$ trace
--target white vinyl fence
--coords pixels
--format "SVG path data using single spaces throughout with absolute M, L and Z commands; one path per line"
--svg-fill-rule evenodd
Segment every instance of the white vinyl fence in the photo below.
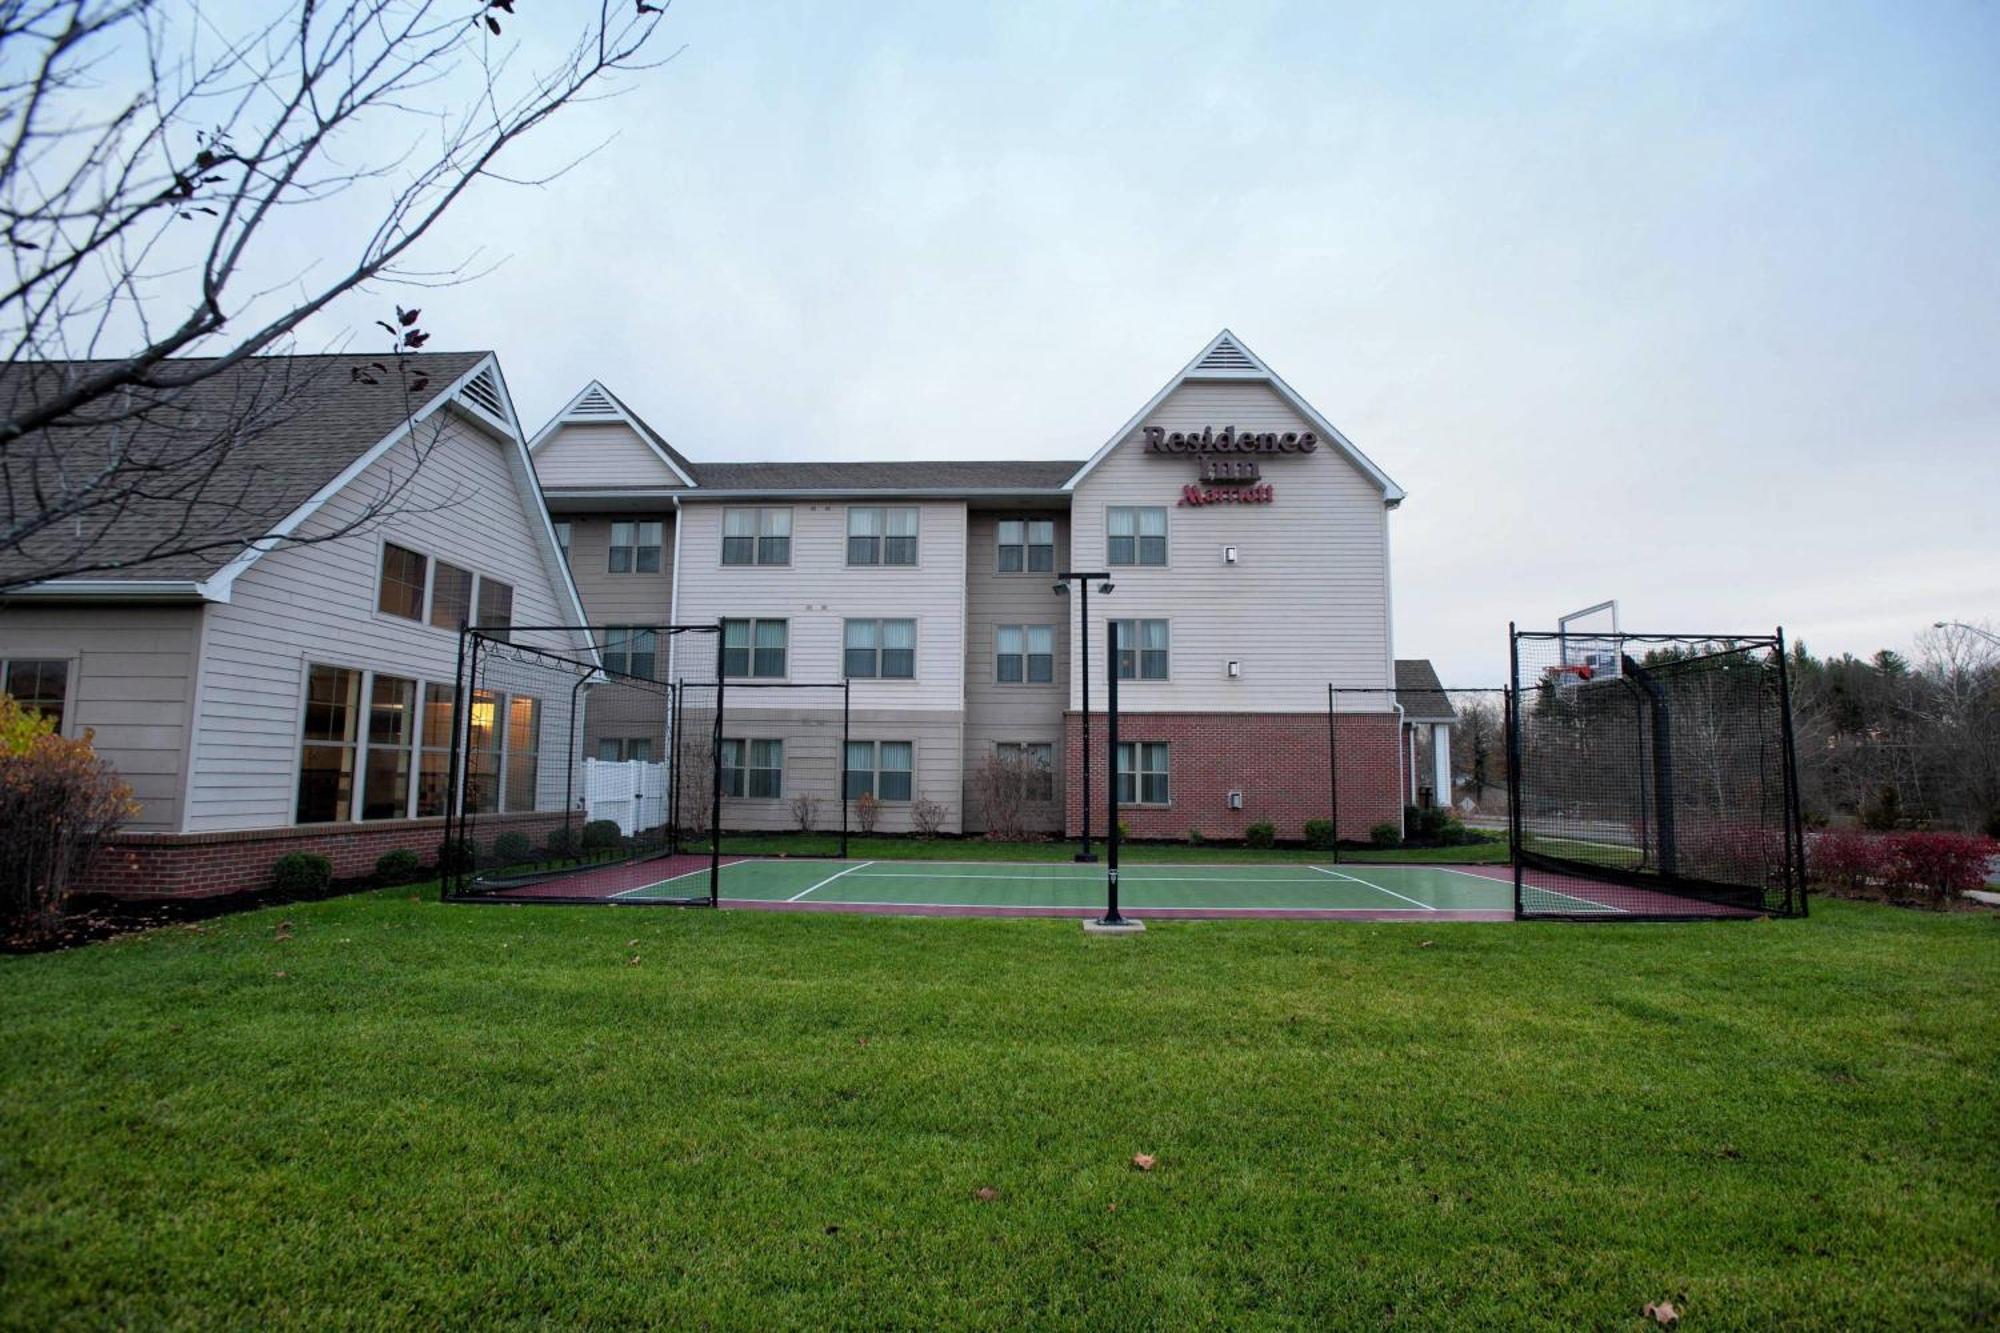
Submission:
M 622 834 L 629 837 L 641 830 L 660 827 L 667 819 L 668 765 L 643 761 L 584 760 L 583 805 L 586 821 L 615 820 Z

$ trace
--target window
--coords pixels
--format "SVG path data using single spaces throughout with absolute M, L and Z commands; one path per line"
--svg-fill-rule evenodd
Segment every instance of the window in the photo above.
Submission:
M 916 633 L 914 620 L 847 620 L 844 631 L 844 673 L 851 678 L 913 679 Z
M 361 816 L 363 820 L 397 819 L 407 817 L 412 739 L 418 686 L 414 680 L 376 673 L 370 685 L 365 738 L 364 777 Z
M 428 560 L 424 555 L 392 543 L 385 542 L 382 549 L 381 573 L 378 594 L 378 609 L 383 613 L 415 621 L 423 621 Z
M 1001 683 L 1049 683 L 1053 681 L 1054 627 L 1049 625 L 996 626 L 996 680 Z
M 513 590 L 511 585 L 483 576 L 478 580 L 476 627 L 503 630 L 511 625 Z M 494 636 L 504 638 L 504 634 Z
M 1169 622 L 1165 620 L 1116 620 L 1111 623 L 1115 632 L 1119 680 L 1133 680 L 1163 681 L 1169 679 Z
M 1021 767 L 1025 778 L 1024 798 L 1030 801 L 1046 803 L 1054 800 L 1053 768 L 1054 760 L 1054 748 L 1052 743 L 1032 743 L 998 742 L 995 747 L 996 758 L 1003 764 Z
M 657 631 L 652 628 L 609 626 L 605 629 L 605 646 L 601 655 L 606 671 L 646 679 L 654 679 L 656 675 L 657 651 Z
M 789 563 L 792 511 L 785 508 L 730 508 L 725 511 L 722 561 L 723 565 L 784 565 Z
M 857 507 L 848 509 L 847 563 L 851 566 L 891 565 L 912 566 L 917 563 L 918 510 L 914 507 Z
M 1163 507 L 1114 507 L 1107 508 L 1107 563 L 1113 566 L 1164 566 L 1167 562 L 1167 510 Z
M 323 665 L 311 665 L 308 676 L 296 818 L 297 823 L 319 823 L 350 820 L 353 810 L 357 731 L 360 708 L 361 671 Z
M 430 625 L 453 631 L 470 622 L 473 599 L 474 575 L 469 571 L 440 560 L 435 563 L 429 620 Z
M 663 523 L 655 521 L 612 522 L 607 571 L 613 573 L 658 573 L 661 567 Z
M 66 700 L 69 665 L 64 659 L 16 659 L 4 663 L 4 692 L 10 695 L 24 708 L 38 712 L 50 720 L 57 734 L 62 730 Z
M 1166 805 L 1170 803 L 1168 768 L 1168 744 L 1153 742 L 1124 742 L 1119 745 L 1117 760 L 1117 800 L 1120 805 Z
M 725 619 L 723 623 L 723 673 L 726 678 L 783 678 L 786 674 L 788 622 L 780 620 Z
M 446 812 L 455 686 L 434 684 L 425 685 L 423 714 L 420 735 L 418 787 L 416 813 L 419 817 L 441 816 Z
M 779 799 L 782 793 L 783 741 L 773 739 L 735 740 L 725 739 L 722 744 L 723 796 L 757 799 Z
M 597 758 L 602 762 L 652 762 L 652 739 L 647 737 L 634 738 L 599 738 Z
M 572 524 L 567 521 L 560 521 L 553 524 L 556 539 L 565 562 L 569 562 L 572 536 Z
M 998 557 L 997 568 L 999 573 L 1052 572 L 1055 566 L 1054 556 L 1055 526 L 1053 520 L 1002 520 L 998 526 Z
M 500 696 L 489 690 L 476 690 L 472 693 L 465 738 L 464 802 L 467 808 L 479 814 L 498 810 L 502 733 L 500 725 Z
M 908 802 L 912 793 L 913 743 L 905 741 L 850 741 L 846 746 L 845 777 L 845 794 L 847 799 L 856 799 L 866 793 L 881 801 Z
M 502 809 L 508 811 L 531 811 L 536 809 L 540 720 L 540 699 L 524 696 L 510 696 L 507 700 L 507 720 L 504 762 L 505 777 Z

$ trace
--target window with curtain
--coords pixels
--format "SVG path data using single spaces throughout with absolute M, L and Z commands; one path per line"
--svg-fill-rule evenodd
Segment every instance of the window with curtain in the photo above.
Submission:
M 4 678 L 0 686 L 24 708 L 37 712 L 50 720 L 56 732 L 61 733 L 64 717 L 70 663 L 64 659 L 22 659 L 4 661 Z
M 784 565 L 789 563 L 793 512 L 788 508 L 731 508 L 725 510 L 722 561 L 723 565 Z
M 914 679 L 916 635 L 915 620 L 847 620 L 844 627 L 844 671 L 849 678 Z
M 313 663 L 308 670 L 296 823 L 318 823 L 348 820 L 352 817 L 360 709 L 361 671 Z
M 782 794 L 783 742 L 777 739 L 725 739 L 722 744 L 723 794 L 730 797 L 757 799 L 779 799 Z
M 415 680 L 377 673 L 370 684 L 365 739 L 366 752 L 363 768 L 362 819 L 373 820 L 406 818 L 408 811 L 412 740 L 416 729 L 417 684 Z
M 723 674 L 730 678 L 783 678 L 786 673 L 788 626 L 784 620 L 727 619 L 723 621 Z
M 912 506 L 888 507 L 850 507 L 848 515 L 847 561 L 850 566 L 912 566 L 917 562 L 918 509 Z
M 644 737 L 632 738 L 607 738 L 599 739 L 597 759 L 607 762 L 651 762 L 653 757 L 653 744 L 651 738 Z
M 1009 765 L 1019 764 L 1026 778 L 1026 800 L 1045 803 L 1054 800 L 1053 774 L 1054 748 L 1053 743 L 1037 743 L 997 742 L 995 748 L 996 758 Z
M 1037 519 L 1003 520 L 998 524 L 997 569 L 999 573 L 1028 573 L 1053 572 L 1055 565 L 1054 555 L 1055 527 L 1053 520 Z
M 1112 622 L 1116 639 L 1118 677 L 1122 680 L 1164 681 L 1169 678 L 1169 622 L 1163 619 L 1151 620 L 1117 620 Z
M 657 631 L 651 628 L 630 626 L 606 626 L 602 660 L 607 671 L 645 679 L 656 679 L 657 663 Z
M 386 541 L 383 545 L 378 594 L 378 608 L 381 612 L 401 618 L 421 622 L 424 618 L 426 584 L 428 561 L 425 555 Z
M 663 524 L 658 521 L 620 521 L 612 523 L 607 568 L 609 573 L 658 573 L 662 566 Z
M 865 794 L 874 796 L 879 801 L 908 802 L 912 796 L 914 744 L 907 741 L 851 741 L 847 744 L 844 785 L 847 799 L 856 799 Z
M 1165 805 L 1170 803 L 1168 767 L 1168 744 L 1153 742 L 1121 742 L 1118 748 L 1117 798 L 1120 805 Z
M 996 680 L 1001 683 L 1049 683 L 1053 681 L 1053 657 L 1054 627 L 1050 625 L 996 626 Z
M 1107 509 L 1107 563 L 1113 566 L 1164 566 L 1167 562 L 1167 509 L 1156 506 L 1114 506 Z

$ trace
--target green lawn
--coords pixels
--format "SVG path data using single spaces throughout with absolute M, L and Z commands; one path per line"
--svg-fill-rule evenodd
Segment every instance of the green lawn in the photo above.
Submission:
M 973 838 L 924 839 L 850 834 L 848 860 L 872 860 L 1061 862 L 1070 860 L 1077 846 L 1075 839 L 1026 842 L 1004 842 Z M 1264 849 L 1179 842 L 1121 842 L 1120 863 L 1331 864 L 1333 858 L 1327 850 L 1295 847 Z M 1501 864 L 1509 859 L 1504 835 L 1493 835 L 1479 842 L 1456 847 L 1379 849 L 1342 847 L 1337 860 L 1356 863 L 1408 863 Z M 838 834 L 821 832 L 807 835 L 785 833 L 762 835 L 724 833 L 724 851 L 736 855 L 837 854 Z M 1091 844 L 1100 858 L 1106 852 L 1101 838 Z
M 247 914 L 0 965 L 0 1320 L 9 1325 L 709 1326 L 1184 1325 L 1637 1327 L 1644 1303 L 1672 1297 L 1692 1328 L 1818 1325 L 1944 1327 L 2000 1318 L 2000 926 L 1993 918 L 1817 901 L 1808 921 L 1649 926 L 1173 922 L 1131 939 L 1087 939 L 1074 921 L 928 920 L 702 911 L 453 907 L 404 889 Z

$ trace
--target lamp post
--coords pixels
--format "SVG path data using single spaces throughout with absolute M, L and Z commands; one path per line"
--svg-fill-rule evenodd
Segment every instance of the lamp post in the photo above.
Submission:
M 1052 585 L 1054 593 L 1067 596 L 1071 582 L 1080 586 L 1079 646 L 1082 693 L 1080 756 L 1082 760 L 1082 821 L 1079 848 L 1073 860 L 1083 863 L 1094 863 L 1098 859 L 1091 849 L 1091 804 L 1090 757 L 1088 629 L 1090 622 L 1088 603 L 1091 581 L 1100 582 L 1099 592 L 1107 595 L 1115 590 L 1107 571 L 1086 572 L 1064 571 L 1056 575 L 1059 581 Z
M 1942 620 L 1933 623 L 1933 629 L 1956 628 L 1973 634 L 1996 646 L 2000 646 L 2000 637 L 1991 632 L 1963 622 Z

